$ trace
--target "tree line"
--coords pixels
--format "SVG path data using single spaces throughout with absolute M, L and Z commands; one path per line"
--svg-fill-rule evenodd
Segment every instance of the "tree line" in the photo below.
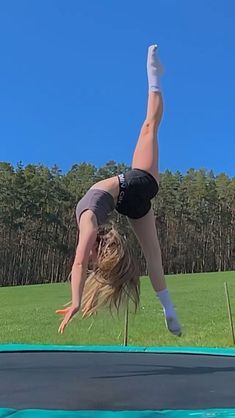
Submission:
M 32 284 L 65 281 L 70 271 L 74 255 L 77 235 L 75 208 L 79 200 L 94 182 L 113 176 L 129 168 L 124 164 L 120 164 L 110 160 L 105 166 L 99 168 L 87 163 L 76 164 L 64 175 L 57 166 L 50 168 L 43 165 L 30 165 L 24 166 L 20 163 L 15 167 L 5 162 L 0 162 L 0 286 Z M 173 173 L 168 170 L 161 174 L 159 195 L 152 200 L 162 253 L 165 274 L 230 270 L 235 270 L 235 178 L 231 178 L 223 173 L 216 175 L 211 171 L 191 169 L 184 175 L 179 172 Z M 135 254 L 139 261 L 142 275 L 146 273 L 146 267 L 144 257 L 125 217 L 114 212 L 111 219 L 116 222 L 121 233 L 127 235 Z

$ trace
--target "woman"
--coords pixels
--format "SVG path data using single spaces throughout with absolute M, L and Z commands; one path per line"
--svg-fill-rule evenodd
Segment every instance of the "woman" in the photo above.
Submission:
M 159 80 L 162 70 L 157 54 L 157 46 L 153 45 L 148 48 L 147 67 L 149 90 L 146 118 L 141 129 L 133 157 L 131 170 L 114 177 L 103 180 L 92 186 L 78 204 L 76 211 L 77 220 L 79 228 L 79 242 L 77 248 L 71 276 L 72 302 L 70 307 L 56 311 L 65 316 L 57 332 L 63 333 L 65 328 L 71 319 L 81 308 L 84 316 L 88 316 L 94 313 L 103 304 L 109 305 L 110 309 L 114 306 L 118 309 L 120 305 L 127 296 L 131 298 L 137 308 L 139 300 L 139 278 L 134 261 L 127 244 L 113 227 L 107 231 L 101 227 L 106 221 L 109 215 L 114 209 L 128 217 L 131 226 L 142 248 L 147 264 L 152 285 L 162 305 L 165 317 L 166 325 L 170 332 L 178 336 L 181 336 L 181 327 L 167 289 L 162 266 L 161 252 L 158 239 L 153 211 L 151 207 L 151 199 L 157 194 L 159 181 L 157 131 L 162 117 L 163 105 L 159 84 Z M 88 265 L 92 257 L 93 271 L 87 278 Z

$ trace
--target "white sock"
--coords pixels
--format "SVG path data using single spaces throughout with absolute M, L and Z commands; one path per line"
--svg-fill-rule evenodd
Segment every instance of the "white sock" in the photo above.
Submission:
M 160 91 L 160 77 L 163 72 L 163 68 L 161 64 L 157 55 L 157 45 L 152 45 L 148 48 L 147 67 L 147 73 L 148 77 L 149 91 L 158 92 Z
M 165 289 L 158 292 L 157 291 L 157 295 L 159 299 L 166 314 L 166 316 L 172 316 L 175 312 L 173 305 L 171 301 L 169 293 L 167 288 Z
M 180 336 L 181 334 L 181 326 L 177 318 L 177 315 L 173 305 L 171 301 L 168 289 L 165 289 L 156 293 L 162 305 L 165 317 L 167 329 L 175 335 Z

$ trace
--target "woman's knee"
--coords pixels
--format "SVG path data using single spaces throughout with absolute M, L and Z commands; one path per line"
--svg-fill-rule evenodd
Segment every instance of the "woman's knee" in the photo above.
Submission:
M 157 133 L 158 124 L 157 121 L 153 120 L 150 120 L 146 119 L 143 124 L 141 130 L 141 135 L 144 136 L 153 136 L 155 137 Z

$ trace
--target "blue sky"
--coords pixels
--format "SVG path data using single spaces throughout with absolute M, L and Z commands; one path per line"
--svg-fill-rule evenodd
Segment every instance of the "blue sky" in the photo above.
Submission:
M 0 151 L 0 160 L 15 164 L 20 160 L 24 163 L 42 163 L 49 166 L 56 164 L 65 172 L 74 164 L 85 161 L 100 166 L 112 159 L 118 162 L 130 163 L 135 144 L 145 113 L 147 88 L 146 69 L 146 52 L 149 44 L 158 43 L 160 56 L 165 68 L 162 86 L 165 103 L 165 111 L 159 135 L 160 149 L 160 169 L 185 172 L 189 167 L 212 169 L 216 173 L 224 172 L 234 177 L 235 159 L 235 126 L 234 122 L 235 100 L 235 2 L 231 0 L 117 0 L 39 0 L 1 0 L 0 5 Z

